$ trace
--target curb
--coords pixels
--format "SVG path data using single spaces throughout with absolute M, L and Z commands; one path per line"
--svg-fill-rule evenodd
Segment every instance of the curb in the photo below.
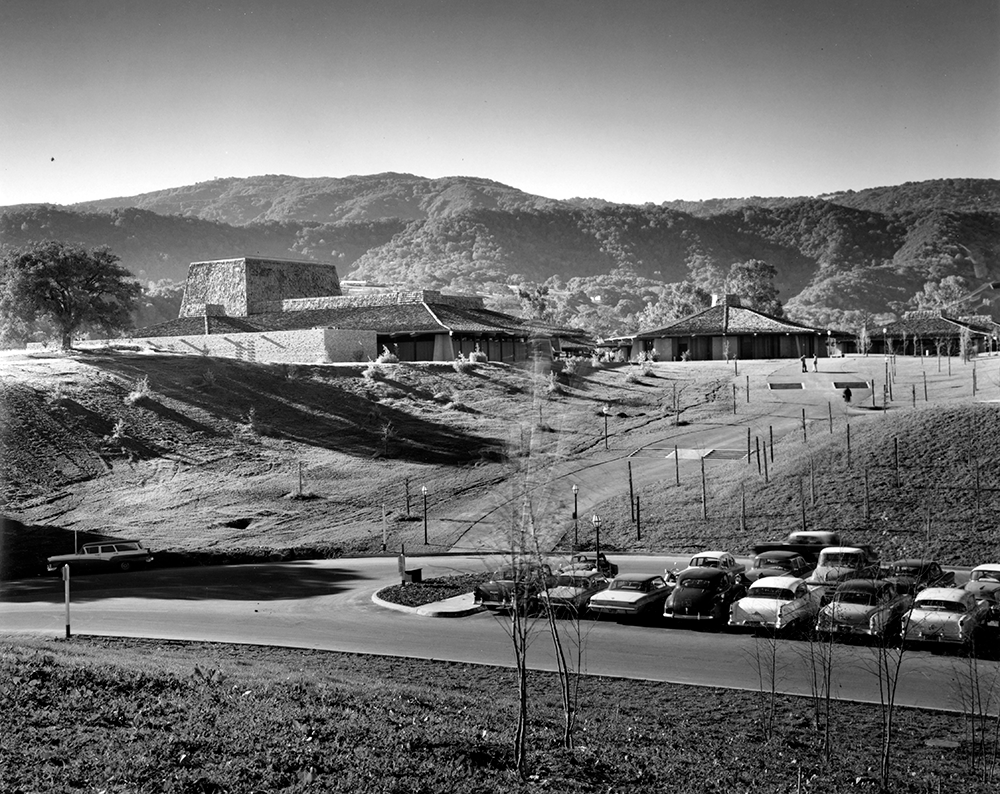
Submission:
M 468 616 L 482 611 L 482 607 L 477 605 L 457 608 L 443 607 L 447 602 L 435 602 L 417 607 L 402 605 L 386 601 L 379 596 L 380 590 L 373 593 L 371 599 L 378 606 L 405 613 L 429 617 L 447 618 Z

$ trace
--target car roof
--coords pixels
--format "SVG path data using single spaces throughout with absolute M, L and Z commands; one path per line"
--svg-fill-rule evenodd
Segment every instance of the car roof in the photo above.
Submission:
M 977 566 L 971 570 L 972 572 L 981 571 L 1000 572 L 1000 563 L 988 563 Z
M 728 574 L 720 569 L 716 568 L 702 567 L 692 567 L 680 572 L 685 578 L 704 579 L 709 579 L 728 578 Z
M 574 578 L 604 578 L 604 574 L 599 571 L 590 569 L 584 570 L 570 570 L 564 571 L 559 575 L 570 576 Z
M 801 578 L 790 576 L 774 576 L 759 579 L 752 583 L 747 592 L 751 592 L 756 589 L 772 588 L 793 589 L 799 585 L 804 583 Z
M 797 552 L 786 550 L 766 550 L 757 555 L 757 559 L 788 559 L 802 556 Z
M 873 592 L 888 586 L 892 586 L 891 583 L 883 580 L 859 579 L 852 579 L 840 583 L 836 588 L 836 592 L 856 591 L 857 592 Z
M 856 553 L 861 552 L 861 548 L 853 546 L 828 546 L 822 550 L 821 554 L 832 553 Z
M 141 541 L 136 539 L 105 539 L 107 540 L 93 541 L 82 544 L 82 547 L 104 545 L 123 543 L 132 543 L 141 544 Z
M 662 578 L 662 574 L 638 573 L 627 573 L 625 574 L 621 574 L 614 579 L 617 581 L 645 581 L 656 578 Z
M 935 561 L 930 559 L 912 558 L 896 559 L 889 564 L 889 566 L 924 567 L 929 567 L 935 564 Z
M 923 590 L 915 596 L 917 601 L 926 600 L 943 600 L 958 601 L 973 594 L 961 588 L 947 587 L 931 587 Z
M 709 550 L 707 551 L 703 551 L 690 555 L 693 557 L 720 557 L 729 555 L 729 552 L 722 551 L 716 550 Z

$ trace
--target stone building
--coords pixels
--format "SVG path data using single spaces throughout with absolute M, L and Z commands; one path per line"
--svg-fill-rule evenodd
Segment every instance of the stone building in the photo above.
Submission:
M 344 296 L 335 266 L 310 262 L 247 257 L 192 263 L 178 319 L 142 329 L 135 333 L 135 340 L 155 350 L 228 357 L 261 362 L 312 362 L 363 361 L 375 358 L 386 348 L 405 361 L 450 361 L 479 349 L 492 361 L 521 362 L 543 347 L 546 353 L 559 353 L 560 340 L 567 337 L 556 329 L 534 325 L 522 319 L 486 309 L 481 297 L 444 295 L 433 290 L 374 291 Z

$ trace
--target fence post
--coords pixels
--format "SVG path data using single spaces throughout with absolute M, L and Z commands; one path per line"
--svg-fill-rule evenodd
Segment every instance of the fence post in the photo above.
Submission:
M 864 518 L 867 523 L 870 519 L 869 484 L 869 469 L 866 465 L 864 473 Z
M 632 472 L 631 461 L 627 462 L 630 499 L 630 513 L 632 522 L 635 522 L 635 501 Z
M 802 428 L 803 442 L 805 443 L 807 442 L 806 419 L 806 412 L 805 408 L 801 408 L 801 424 Z
M 640 501 L 640 497 L 636 497 L 635 504 L 635 515 L 636 525 L 637 541 L 641 541 L 641 521 L 640 517 L 641 513 Z
M 895 486 L 898 490 L 900 486 L 900 477 L 899 452 L 898 437 L 894 437 L 894 457 L 895 479 Z
M 765 442 L 764 447 L 764 470 L 765 482 L 768 484 L 769 480 L 767 449 L 767 445 Z M 773 448 L 772 453 L 773 455 Z
M 701 468 L 702 490 L 702 495 L 703 519 L 707 520 L 708 516 L 707 507 L 707 486 L 705 472 L 704 458 L 700 457 Z
M 679 486 L 680 484 L 679 469 L 679 462 L 678 449 L 676 445 L 674 445 L 675 475 L 676 485 Z
M 774 455 L 773 451 L 774 447 L 773 432 L 773 426 L 769 426 L 769 439 L 770 459 L 773 464 L 774 459 Z M 765 453 L 767 450 L 765 448 Z
M 832 409 L 832 405 L 830 401 L 828 401 L 828 408 L 829 426 L 829 430 L 830 434 L 833 434 L 833 422 Z

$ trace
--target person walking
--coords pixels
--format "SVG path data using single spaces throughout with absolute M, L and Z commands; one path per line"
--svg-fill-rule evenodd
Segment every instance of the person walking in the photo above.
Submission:
M 803 372 L 807 372 L 806 356 L 802 355 L 800 358 L 801 366 L 801 371 Z
M 812 359 L 813 366 L 813 370 L 814 372 L 818 372 L 818 353 L 814 353 L 813 360 Z

